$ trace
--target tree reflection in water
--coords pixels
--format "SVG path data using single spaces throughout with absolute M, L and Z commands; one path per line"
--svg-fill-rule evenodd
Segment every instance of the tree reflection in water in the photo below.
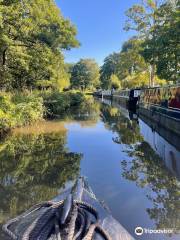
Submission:
M 96 101 L 95 100 L 92 96 L 86 96 L 86 101 L 82 102 L 79 107 L 71 108 L 71 111 L 67 113 L 66 114 L 66 119 L 69 119 L 79 121 L 84 125 L 92 125 L 92 126 L 96 124 L 99 118 L 100 108 L 100 103 Z
M 101 109 L 102 117 L 106 127 L 114 132 L 115 132 L 119 135 L 117 137 L 112 140 L 115 142 L 121 144 L 126 144 L 130 145 L 134 143 L 139 142 L 143 140 L 143 138 L 140 133 L 140 129 L 139 126 L 136 121 L 131 121 L 126 117 L 124 115 L 119 109 L 114 107 L 110 107 L 107 105 L 102 105 Z
M 147 211 L 151 219 L 155 220 L 156 225 L 157 229 L 169 228 L 173 228 L 179 231 L 180 227 L 180 184 L 175 176 L 172 175 L 165 166 L 161 158 L 158 156 L 147 142 L 142 142 L 138 144 L 135 144 L 133 148 L 127 151 L 130 157 L 130 160 L 125 160 L 121 162 L 122 167 L 123 171 L 123 176 L 128 180 L 136 182 L 137 187 L 146 188 L 148 193 L 147 195 L 148 199 L 152 202 L 152 208 L 148 208 Z
M 148 208 L 147 212 L 152 220 L 154 220 L 157 228 L 173 228 L 179 231 L 180 227 L 180 184 L 175 176 L 173 176 L 165 166 L 164 162 L 162 160 L 154 151 L 148 143 L 144 141 L 140 133 L 140 129 L 137 121 L 132 121 L 128 118 L 124 116 L 120 110 L 116 108 L 112 108 L 106 105 L 102 105 L 102 118 L 107 128 L 115 132 L 118 136 L 113 140 L 119 144 L 128 144 L 128 147 L 125 148 L 129 158 L 125 160 L 121 161 L 121 164 L 123 173 L 123 177 L 131 181 L 134 181 L 138 187 L 146 188 L 148 193 L 147 198 L 152 202 L 152 208 Z
M 99 117 L 99 103 L 94 101 L 93 96 L 88 96 L 85 101 L 77 108 L 71 109 L 63 117 L 63 121 L 46 121 L 38 123 L 34 126 L 30 126 L 22 128 L 15 129 L 13 133 L 1 141 L 0 150 L 0 224 L 8 219 L 6 218 L 11 218 L 33 205 L 39 202 L 50 199 L 57 195 L 59 189 L 63 187 L 67 182 L 76 179 L 79 174 L 80 168 L 80 161 L 83 155 L 71 151 L 70 153 L 66 145 L 67 131 L 63 124 L 78 120 L 82 126 L 96 124 Z
M 82 155 L 77 153 L 69 152 L 65 145 L 66 143 L 66 131 L 54 132 L 31 134 L 17 134 L 9 136 L 3 143 L 0 148 L 0 210 L 0 222 L 12 217 L 23 211 L 36 203 L 53 198 L 57 194 L 59 189 L 68 181 L 74 180 L 79 173 L 80 166 L 80 162 Z

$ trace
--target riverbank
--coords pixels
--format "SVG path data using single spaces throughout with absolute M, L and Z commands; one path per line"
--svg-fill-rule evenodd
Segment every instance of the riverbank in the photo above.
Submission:
M 56 118 L 60 117 L 71 108 L 74 107 L 78 108 L 80 105 L 86 101 L 87 97 L 83 94 L 79 92 L 64 92 L 54 91 L 56 92 L 50 91 L 39 91 L 33 92 L 26 91 L 22 92 L 9 93 L 5 92 L 0 92 L 0 137 L 15 127 L 19 127 L 23 126 L 30 125 L 39 120 Z

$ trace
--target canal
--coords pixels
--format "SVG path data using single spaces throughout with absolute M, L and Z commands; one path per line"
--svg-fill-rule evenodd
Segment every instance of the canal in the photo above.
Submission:
M 177 146 L 177 142 L 173 145 L 143 121 L 119 106 L 114 105 L 108 102 L 104 103 L 91 99 L 91 104 L 79 110 L 65 116 L 60 120 L 41 122 L 29 127 L 15 129 L 12 133 L 1 140 L 0 149 L 0 224 L 2 225 L 6 220 L 15 216 L 36 203 L 53 198 L 70 182 L 76 179 L 79 174 L 86 176 L 97 197 L 107 203 L 113 215 L 136 239 L 149 240 L 153 240 L 180 239 L 178 232 L 180 227 L 180 152 Z M 140 237 L 135 236 L 134 229 L 138 226 L 149 229 L 175 229 L 173 235 L 163 234 L 145 234 Z M 0 231 L 0 239 L 5 239 L 4 235 Z

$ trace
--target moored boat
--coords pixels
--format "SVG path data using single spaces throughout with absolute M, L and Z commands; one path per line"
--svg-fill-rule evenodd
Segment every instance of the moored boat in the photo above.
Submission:
M 21 215 L 9 221 L 3 226 L 3 230 L 9 237 L 9 239 L 24 240 L 100 240 L 133 240 L 133 238 L 122 226 L 119 222 L 114 219 L 106 206 L 97 199 L 87 181 L 82 177 L 80 177 L 73 186 L 67 189 L 54 199 L 37 205 L 33 207 Z

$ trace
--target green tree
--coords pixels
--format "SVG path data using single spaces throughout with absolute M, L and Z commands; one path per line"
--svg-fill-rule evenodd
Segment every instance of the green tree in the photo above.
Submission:
M 128 18 L 125 25 L 125 30 L 133 30 L 139 33 L 138 37 L 144 41 L 152 39 L 154 39 L 156 25 L 159 20 L 157 13 L 157 10 L 159 6 L 163 2 L 160 0 L 143 0 L 141 4 L 136 4 L 129 8 L 126 14 Z M 155 64 L 155 58 L 154 51 L 152 52 L 153 54 L 150 69 L 151 74 L 150 75 L 150 85 L 154 86 L 155 72 L 156 69 Z M 153 47 L 156 44 L 153 40 Z
M 101 68 L 100 71 L 100 75 L 101 87 L 104 89 L 111 89 L 112 85 L 111 76 L 115 74 L 116 75 L 117 75 L 119 62 L 120 61 L 119 54 L 120 53 L 114 53 L 112 54 L 111 54 L 105 58 L 104 63 Z
M 101 77 L 100 77 L 102 88 L 117 88 L 112 86 L 114 85 L 113 81 L 116 79 L 112 79 L 112 76 L 117 76 L 115 85 L 118 87 L 121 86 L 125 88 L 137 87 L 148 86 L 149 80 L 149 74 L 148 65 L 145 61 L 143 57 L 141 56 L 140 51 L 142 50 L 141 43 L 142 45 L 142 40 L 138 40 L 135 36 L 127 41 L 123 44 L 122 49 L 120 53 L 114 53 L 107 57 L 105 60 L 100 72 L 101 73 Z M 141 76 L 140 78 L 138 77 Z
M 122 49 L 120 55 L 119 76 L 121 76 L 121 80 L 123 88 L 144 87 L 151 85 L 150 78 L 150 73 L 149 69 L 150 65 L 148 62 L 147 63 L 141 54 L 142 51 L 144 50 L 142 44 L 143 46 L 143 40 L 136 38 L 138 37 L 133 37 L 127 41 L 123 44 Z M 163 80 L 160 80 L 155 74 L 154 79 L 154 83 L 160 85 L 158 84 L 162 84 L 167 82 Z
M 143 44 L 144 48 L 142 54 L 147 62 L 152 62 L 154 57 L 157 70 L 157 74 L 162 78 L 172 81 L 177 82 L 179 78 L 178 70 L 180 59 L 180 45 L 179 41 L 180 29 L 179 24 L 180 26 L 179 7 L 180 1 L 173 1 L 174 3 L 173 5 L 171 0 L 169 1 L 159 7 L 157 13 L 158 19 L 162 19 L 156 24 L 155 33 L 151 39 L 147 39 Z
M 75 38 L 76 30 L 69 20 L 65 19 L 55 4 L 53 0 L 30 0 L 32 1 L 24 0 L 20 1 L 14 0 L 13 1 L 1 0 L 0 3 L 0 70 L 1 77 L 0 82 L 0 88 L 13 88 L 34 87 L 37 80 L 38 81 L 45 80 L 55 82 L 59 85 L 64 73 L 64 60 L 61 52 L 64 49 L 68 49 L 78 46 L 78 42 Z M 65 82 L 67 78 L 65 75 Z
M 111 84 L 111 89 L 115 89 L 116 90 L 121 88 L 121 83 L 117 75 L 113 74 L 112 74 L 110 78 Z
M 128 82 L 130 78 L 135 75 L 144 72 L 148 72 L 148 66 L 145 62 L 143 57 L 141 56 L 139 52 L 141 49 L 141 45 L 142 41 L 134 37 L 130 39 L 123 44 L 122 49 L 120 55 L 120 59 L 119 70 L 118 74 L 120 78 L 121 77 L 123 84 L 124 87 L 128 87 L 124 83 Z M 144 85 L 144 82 L 142 82 L 142 85 Z M 140 84 L 141 86 L 141 82 L 139 82 Z
M 81 59 L 80 61 L 73 66 L 71 73 L 71 80 L 70 78 L 71 83 L 71 87 L 77 89 L 85 90 L 86 89 L 92 89 L 96 88 L 99 84 L 99 68 L 97 63 L 92 59 Z

